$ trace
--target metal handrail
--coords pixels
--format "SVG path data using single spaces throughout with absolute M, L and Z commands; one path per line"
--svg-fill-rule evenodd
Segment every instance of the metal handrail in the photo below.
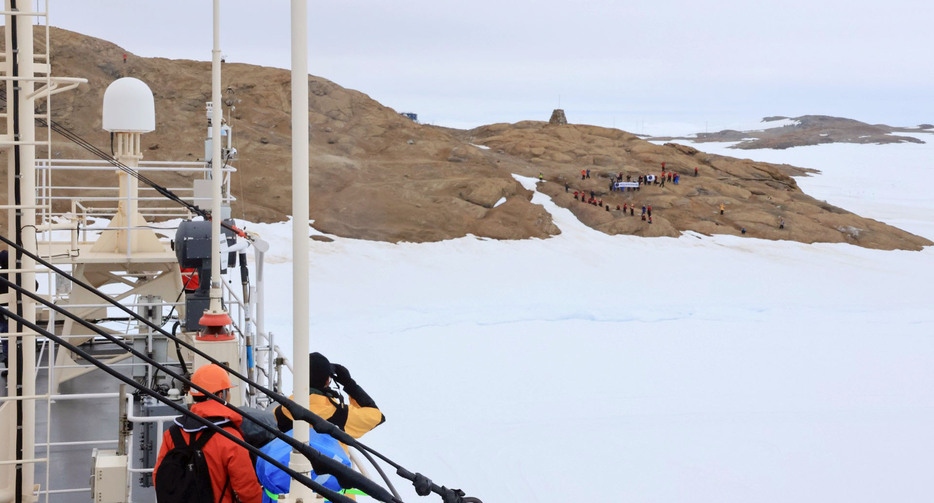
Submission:
M 133 398 L 131 394 L 126 395 L 127 407 L 127 421 L 135 424 L 156 423 L 157 427 L 157 431 L 164 431 L 164 423 L 175 419 L 177 415 L 167 416 L 138 416 L 133 413 Z M 129 473 L 152 473 L 154 468 L 133 468 L 128 466 Z M 127 442 L 127 459 L 133 459 L 133 446 L 134 442 Z M 160 452 L 162 443 L 162 435 L 156 435 L 156 439 L 155 452 Z
M 105 217 L 115 215 L 118 202 L 138 201 L 137 211 L 144 216 L 158 218 L 177 218 L 191 216 L 189 211 L 161 197 L 143 194 L 151 193 L 154 189 L 141 184 L 136 194 L 120 197 L 119 188 L 114 186 L 111 179 L 104 185 L 97 186 L 86 183 L 86 176 L 74 185 L 66 186 L 53 184 L 53 173 L 72 172 L 97 172 L 114 174 L 117 168 L 103 161 L 80 159 L 37 160 L 36 169 L 37 209 L 41 210 L 40 221 L 49 222 L 62 218 L 83 221 L 90 217 Z M 147 175 L 161 173 L 200 175 L 202 179 L 208 179 L 212 169 L 203 162 L 189 161 L 178 162 L 158 161 L 141 161 L 134 170 Z M 225 204 L 231 204 L 238 200 L 231 193 L 231 174 L 238 170 L 228 164 L 222 171 L 223 197 Z M 183 199 L 192 203 L 195 199 L 194 187 L 173 187 L 168 189 L 181 195 Z M 70 211 L 52 208 L 53 204 L 71 200 Z M 88 203 L 111 203 L 102 207 L 88 208 Z

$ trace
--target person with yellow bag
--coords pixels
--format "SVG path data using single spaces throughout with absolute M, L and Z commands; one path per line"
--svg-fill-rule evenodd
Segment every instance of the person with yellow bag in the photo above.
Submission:
M 310 393 L 308 410 L 336 425 L 354 438 L 359 438 L 385 421 L 385 417 L 379 409 L 374 401 L 352 377 L 348 369 L 341 364 L 332 364 L 322 353 L 314 352 L 309 355 L 309 383 Z M 274 411 L 279 431 L 287 432 L 293 428 L 292 414 L 284 407 L 280 405 Z M 342 393 L 329 387 L 332 381 L 342 386 L 349 399 L 346 404 Z

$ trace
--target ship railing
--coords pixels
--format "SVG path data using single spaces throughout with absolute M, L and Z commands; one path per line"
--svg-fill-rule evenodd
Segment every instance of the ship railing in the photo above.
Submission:
M 247 361 L 246 355 L 245 336 L 252 336 L 256 360 L 264 362 L 274 360 L 266 355 L 274 345 L 272 335 L 258 331 L 255 322 L 257 316 L 247 314 L 256 312 L 257 308 L 252 302 L 244 301 L 240 293 L 226 281 L 222 281 L 223 302 L 235 328 L 235 332 L 241 339 L 241 361 Z M 108 321 L 99 323 L 100 326 L 105 327 L 114 335 L 120 336 L 126 340 L 146 339 L 148 349 L 153 347 L 153 338 L 158 336 L 153 330 L 129 318 L 120 318 L 111 315 Z M 156 302 L 138 298 L 136 301 L 120 301 L 123 305 L 137 312 L 154 308 L 163 310 L 160 317 L 163 321 L 174 319 L 178 312 L 178 308 L 185 305 L 184 300 L 166 299 Z M 72 311 L 98 312 L 102 310 L 109 315 L 119 314 L 113 306 L 105 302 L 79 303 L 68 303 L 65 291 L 59 291 L 53 296 L 58 304 L 65 305 Z M 50 365 L 47 369 L 53 382 L 57 372 L 69 368 L 95 368 L 90 363 L 77 365 Z M 274 374 L 269 365 L 262 365 L 263 369 L 262 376 L 257 376 L 260 383 L 271 388 L 277 384 L 268 377 Z M 47 320 L 49 328 L 53 330 L 61 316 L 52 310 L 44 310 L 41 317 Z M 50 345 L 49 351 L 52 355 L 56 354 L 57 349 L 51 341 L 41 338 L 42 342 Z M 111 363 L 112 367 L 142 365 L 142 363 Z M 62 335 L 66 338 L 88 338 L 88 335 Z M 101 340 L 101 336 L 95 336 L 94 340 Z M 262 400 L 266 398 L 258 395 L 257 399 Z M 175 314 L 169 315 L 173 309 Z
M 41 224 L 37 230 L 38 254 L 65 271 L 74 274 L 79 251 L 92 244 L 103 230 L 116 228 L 107 226 L 120 204 L 128 200 L 113 186 L 115 167 L 100 161 L 72 160 L 39 161 L 37 169 L 37 213 Z M 262 329 L 262 288 L 254 285 L 245 296 L 238 281 L 221 281 L 225 307 L 238 329 L 238 337 L 252 337 L 256 366 L 252 379 L 271 389 L 281 390 L 282 366 L 288 362 L 278 350 L 273 335 Z M 151 341 L 154 331 L 139 323 L 124 320 L 106 303 L 85 302 L 70 304 L 72 284 L 48 269 L 38 268 L 42 295 L 60 305 L 67 305 L 71 311 L 97 311 L 96 316 L 112 320 L 101 323 L 112 333 L 126 340 Z M 59 400 L 117 397 L 109 393 L 56 394 L 56 374 L 69 373 L 91 367 L 80 360 L 72 364 L 55 364 L 58 345 L 41 336 L 38 340 L 41 346 L 39 360 L 47 363 L 36 367 L 36 372 L 47 372 L 50 385 L 47 393 L 38 397 L 47 407 L 49 421 L 53 418 L 52 403 Z M 177 227 L 170 219 L 191 217 L 187 210 L 168 201 L 141 183 L 139 195 L 133 198 L 140 214 L 154 222 L 150 227 L 161 241 L 167 242 Z M 46 482 L 41 492 L 47 501 L 56 494 L 91 491 L 89 487 L 50 489 L 50 471 L 47 464 L 55 450 L 63 448 L 107 448 L 117 441 L 72 438 L 67 442 L 52 442 L 48 427 L 45 442 L 37 443 L 37 458 L 45 451 L 46 457 L 36 461 L 46 465 Z M 195 179 L 208 179 L 209 169 L 201 162 L 184 163 L 143 162 L 137 170 L 154 180 L 160 172 L 182 173 Z M 166 298 L 156 303 L 137 298 L 121 298 L 123 287 L 118 284 L 110 287 L 111 296 L 136 312 L 159 305 L 164 316 L 174 308 L 176 314 L 185 301 Z M 56 332 L 65 317 L 52 310 L 42 310 L 38 318 L 52 332 Z M 269 398 L 244 386 L 246 403 L 262 406 L 270 404 Z M 235 200 L 230 194 L 230 175 L 235 169 L 226 167 L 223 181 L 224 203 L 228 205 Z M 195 198 L 195 189 L 171 187 L 183 199 L 205 206 Z M 61 171 L 81 172 L 80 181 L 62 187 Z M 144 417 L 131 415 L 134 422 L 156 422 L 160 432 L 165 421 L 174 417 Z M 128 373 L 138 371 L 139 361 L 111 361 L 108 366 L 128 368 Z M 133 273 L 126 271 L 125 291 L 132 288 Z M 152 469 L 131 467 L 130 473 L 146 473 Z M 70 339 L 91 337 L 92 341 L 102 340 L 100 336 L 76 335 Z M 236 269 L 230 269 L 227 277 L 238 278 Z M 87 180 L 101 180 L 107 186 L 98 186 Z M 241 361 L 246 361 L 245 348 L 241 344 Z M 262 276 L 258 274 L 250 279 L 261 281 Z M 91 176 L 94 171 L 102 172 L 103 176 Z M 261 263 L 263 258 L 258 252 L 256 260 Z M 166 355 L 173 363 L 175 355 Z
M 259 384 L 271 389 L 281 389 L 282 378 L 280 369 L 277 369 L 276 361 L 285 361 L 284 356 L 275 344 L 275 335 L 262 329 L 263 307 L 257 303 L 262 301 L 257 297 L 257 291 L 262 285 L 252 286 L 249 291 L 249 299 L 243 299 L 242 292 L 226 282 L 221 282 L 228 313 L 235 326 L 239 327 L 236 331 L 241 343 L 241 362 L 248 362 L 247 351 L 252 350 L 255 369 L 247 368 L 247 375 Z M 270 403 L 269 397 L 255 391 L 251 386 L 244 390 L 246 394 L 245 399 L 252 405 L 263 407 Z M 251 349 L 247 349 L 246 338 L 251 337 Z M 254 371 L 259 368 L 259 373 Z
M 256 372 L 254 377 L 263 385 L 273 389 L 280 389 L 281 374 L 276 367 L 277 362 L 282 362 L 282 355 L 278 353 L 273 334 L 264 331 L 262 327 L 263 317 L 262 296 L 257 292 L 262 290 L 261 276 L 257 274 L 251 279 L 255 280 L 244 299 L 241 282 L 237 280 L 237 268 L 230 268 L 226 275 L 234 281 L 221 281 L 223 302 L 235 326 L 235 332 L 244 344 L 247 336 L 251 339 Z M 98 317 L 110 320 L 100 323 L 115 334 L 127 339 L 145 338 L 150 342 L 155 333 L 140 323 L 135 323 L 129 318 L 120 318 L 119 313 L 113 306 L 105 302 L 76 303 L 71 300 L 72 285 L 47 269 L 37 267 L 36 272 L 45 274 L 43 296 L 59 305 L 67 305 L 72 312 L 78 311 L 99 313 Z M 176 317 L 179 311 L 185 304 L 184 300 L 164 298 L 156 302 L 139 299 L 125 299 L 117 289 L 130 289 L 126 287 L 111 285 L 110 295 L 114 298 L 121 298 L 121 303 L 138 312 L 148 309 L 161 308 L 160 320 Z M 52 328 L 63 318 L 52 310 L 45 309 L 40 311 L 39 318 Z M 70 274 L 75 270 L 67 255 L 55 259 L 53 255 L 45 254 L 53 262 L 59 262 L 58 266 Z M 252 389 L 248 389 L 248 401 L 263 405 L 269 403 L 263 395 L 253 395 Z M 247 362 L 246 345 L 241 343 L 241 361 Z M 71 243 L 84 243 L 84 236 L 78 240 L 73 233 Z M 161 228 L 170 233 L 174 231 L 175 225 Z M 53 379 L 57 369 L 53 365 L 49 370 Z M 46 237 L 62 229 L 46 233 Z M 90 364 L 79 367 L 91 368 Z M 56 348 L 50 348 L 53 355 Z M 89 237 L 93 243 L 93 233 Z M 79 334 L 79 338 L 88 336 Z
M 127 395 L 121 399 L 126 401 L 127 412 L 126 419 L 132 425 L 144 425 L 152 422 L 155 426 L 154 431 L 160 432 L 154 436 L 155 440 L 155 444 L 152 451 L 156 453 L 160 452 L 163 438 L 161 432 L 165 431 L 166 427 L 165 424 L 174 420 L 179 415 L 161 416 L 152 416 L 138 415 L 134 413 L 133 395 Z M 147 467 L 133 467 L 130 461 L 128 468 L 129 474 L 151 474 L 155 468 Z M 126 443 L 126 454 L 128 460 L 135 460 L 134 451 L 135 442 L 130 441 Z M 132 490 L 133 484 L 133 477 L 128 477 L 128 489 Z M 141 428 L 130 428 L 135 431 L 141 430 Z
M 188 218 L 192 216 L 187 209 L 165 198 L 154 189 L 140 181 L 137 194 L 128 193 L 121 197 L 119 186 L 115 186 L 113 175 L 128 176 L 113 166 L 101 160 L 59 159 L 36 161 L 36 176 L 37 204 L 40 210 L 40 221 L 46 223 L 77 222 L 86 227 L 95 218 L 111 218 L 116 214 L 120 203 L 133 204 L 145 219 L 159 221 L 177 218 Z M 202 194 L 195 189 L 196 180 L 210 180 L 211 168 L 203 162 L 181 162 L 141 161 L 134 171 L 176 194 L 187 202 L 205 207 L 209 204 L 211 194 Z M 231 192 L 231 176 L 237 169 L 227 164 L 223 169 L 221 196 L 223 205 L 229 207 L 236 199 Z M 188 180 L 188 185 L 178 185 L 178 176 Z M 79 173 L 81 176 L 61 176 L 65 173 Z
M 44 448 L 46 459 L 51 459 L 56 448 L 97 448 L 109 447 L 118 443 L 117 439 L 110 438 L 106 439 L 60 441 L 52 442 L 51 437 L 52 428 L 47 426 L 45 441 L 35 443 L 36 450 Z M 120 393 L 111 392 L 108 393 L 50 394 L 40 398 L 46 401 L 46 417 L 52 419 L 52 404 L 57 401 L 107 399 L 118 398 Z M 48 502 L 51 496 L 59 494 L 91 493 L 91 486 L 51 489 L 52 473 L 47 464 L 45 476 L 45 483 L 37 494 L 46 496 L 44 501 Z

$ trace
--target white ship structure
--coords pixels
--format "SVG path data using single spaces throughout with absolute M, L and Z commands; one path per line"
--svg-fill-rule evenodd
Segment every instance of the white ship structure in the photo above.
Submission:
M 5 211 L 8 223 L 0 232 L 0 250 L 6 250 L 9 262 L 0 273 L 0 312 L 7 320 L 7 332 L 0 334 L 8 360 L 0 394 L 0 503 L 155 501 L 151 475 L 165 427 L 180 414 L 187 414 L 186 397 L 191 372 L 207 362 L 225 365 L 237 386 L 228 403 L 263 435 L 284 437 L 293 448 L 291 460 L 280 468 L 293 477 L 289 493 L 279 496 L 279 502 L 321 500 L 351 502 L 351 498 L 321 486 L 321 476 L 331 476 L 379 501 L 402 501 L 373 456 L 413 483 L 420 495 L 438 494 L 445 503 L 480 501 L 409 471 L 298 405 L 308 401 L 308 360 L 282 354 L 263 323 L 263 261 L 269 245 L 258 236 L 239 230 L 230 216 L 231 177 L 236 175 L 233 132 L 224 119 L 220 95 L 219 0 L 215 0 L 212 99 L 206 106 L 205 160 L 197 162 L 154 162 L 143 159 L 142 136 L 155 129 L 155 103 L 149 85 L 131 77 L 113 81 L 104 93 L 102 126 L 113 135 L 113 152 L 104 152 L 74 134 L 49 115 L 55 95 L 85 83 L 83 78 L 53 76 L 49 52 L 47 4 L 21 0 L 5 0 L 5 35 L 0 72 L 3 100 L 0 145 L 7 159 Z M 293 53 L 293 235 L 308 236 L 308 126 L 306 2 L 292 0 Z M 308 304 L 308 266 L 295 259 L 294 352 L 308 354 Z M 352 448 L 353 471 L 308 447 L 310 424 L 318 434 L 331 435 Z M 261 421 L 267 407 L 284 403 L 297 420 L 293 440 Z M 50 159 L 53 131 L 86 148 L 92 160 Z M 166 172 L 193 174 L 193 186 L 169 188 L 156 182 Z M 293 402 L 281 394 L 284 372 L 294 372 Z M 293 256 L 308 256 L 307 239 L 293 239 Z M 371 479 L 366 466 L 382 475 L 379 483 Z M 103 178 L 111 181 L 98 186 L 89 181 Z M 258 457 L 265 455 L 255 446 L 246 444 Z M 33 43 L 45 37 L 41 52 Z

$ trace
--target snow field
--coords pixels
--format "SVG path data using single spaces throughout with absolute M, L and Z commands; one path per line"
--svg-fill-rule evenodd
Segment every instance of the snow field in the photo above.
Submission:
M 876 251 L 846 245 L 812 244 L 687 233 L 678 239 L 607 236 L 587 228 L 540 193 L 532 200 L 546 207 L 563 233 L 551 239 L 504 242 L 470 237 L 432 244 L 386 244 L 338 238 L 330 243 L 311 241 L 311 347 L 348 367 L 385 413 L 388 420 L 363 440 L 408 468 L 487 501 L 522 501 L 929 501 L 934 493 L 927 474 L 934 445 L 934 374 L 930 371 L 934 348 L 932 252 Z M 779 151 L 724 151 L 732 155 L 821 169 L 822 175 L 797 179 L 805 192 L 857 213 L 894 224 L 930 238 L 934 237 L 934 199 L 921 182 L 930 151 L 927 145 L 829 145 Z M 272 243 L 266 297 L 273 310 L 266 322 L 284 349 L 290 348 L 291 305 L 290 224 L 248 225 Z M 405 481 L 393 477 L 406 502 L 419 499 Z

